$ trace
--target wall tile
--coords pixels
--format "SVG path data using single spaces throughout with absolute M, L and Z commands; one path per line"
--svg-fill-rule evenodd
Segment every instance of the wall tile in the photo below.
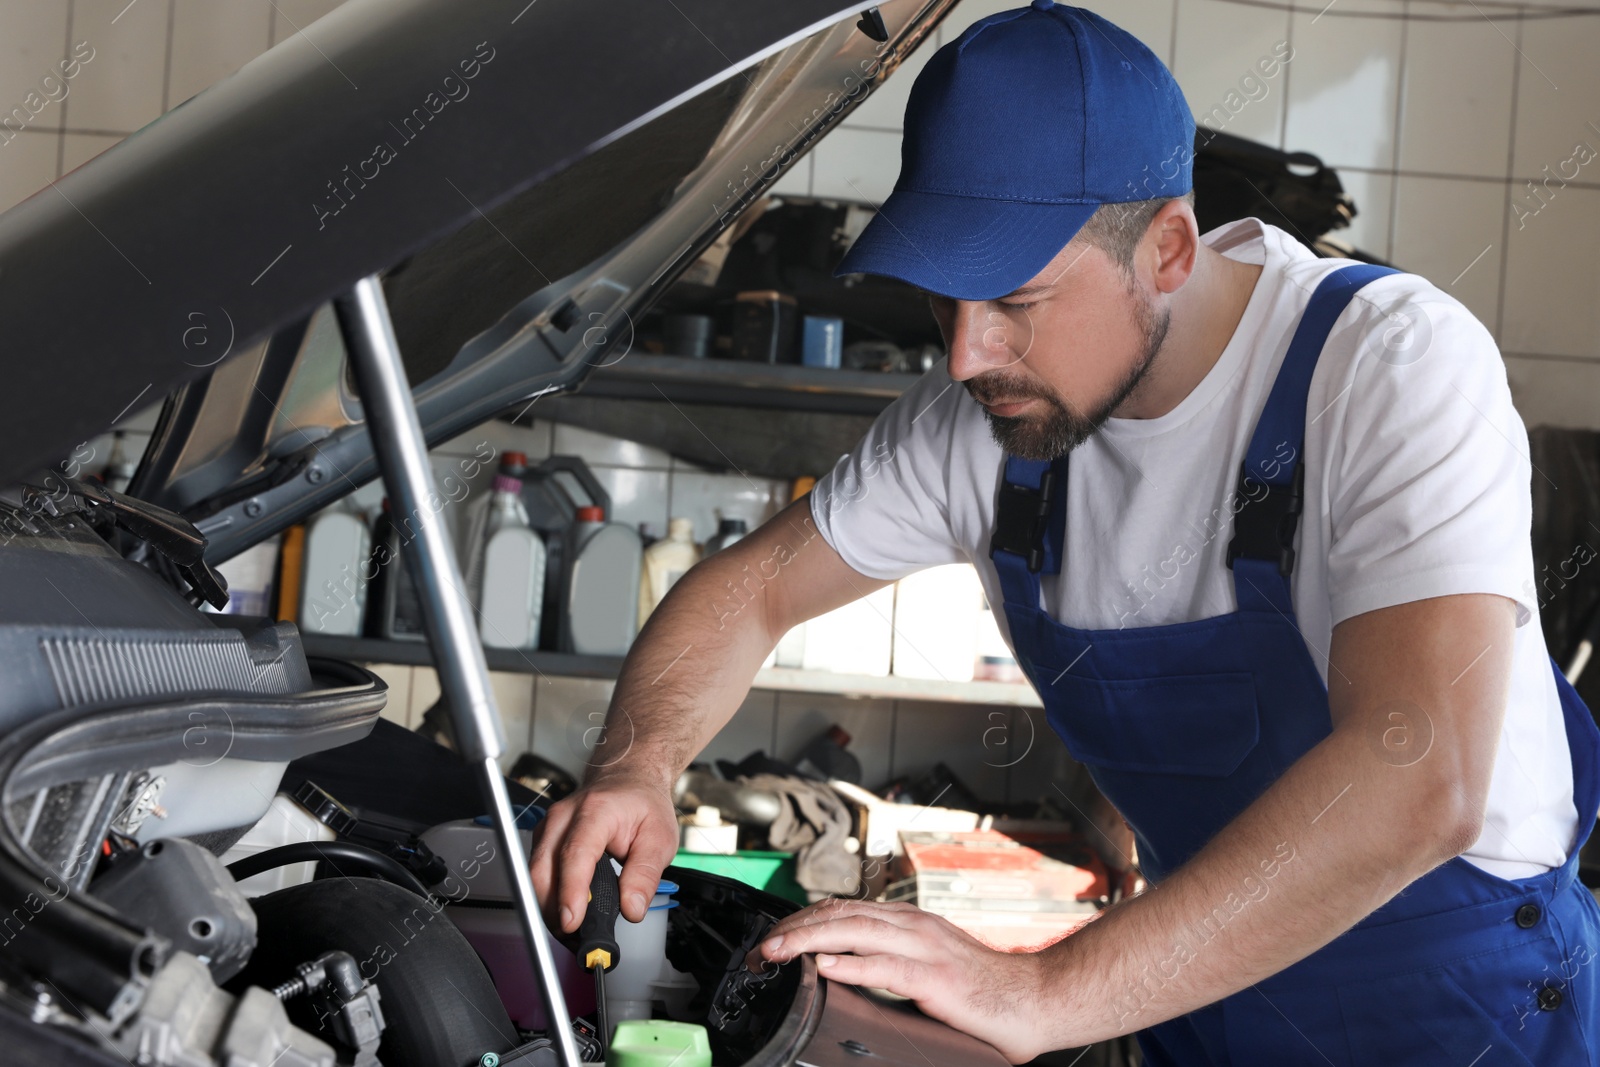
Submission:
M 775 195 L 802 198 L 811 196 L 812 156 L 809 152 L 800 159 L 775 183 L 770 192 Z
M 0 143 L 0 210 L 7 209 L 41 189 L 57 177 L 57 156 L 61 134 L 31 131 L 17 134 L 11 140 Z
M 521 673 L 491 671 L 489 675 L 491 687 L 506 737 L 506 751 L 498 761 L 503 771 L 509 771 L 515 760 L 530 748 L 532 741 L 532 729 L 535 675 Z
M 830 133 L 810 152 L 813 163 L 812 195 L 816 197 L 877 204 L 882 202 L 892 190 L 900 166 L 900 136 L 897 132 L 840 128 Z
M 410 721 L 415 725 L 420 725 L 424 715 L 439 699 L 441 692 L 436 671 L 430 667 L 414 667 L 411 680 Z
M 1290 32 L 1288 14 L 1234 4 L 1219 0 L 1183 0 L 1176 9 L 1177 45 L 1173 71 L 1194 113 L 1203 126 L 1279 147 L 1284 103 L 1283 70 L 1272 80 L 1263 80 L 1256 63 L 1273 56 L 1274 47 L 1288 40 Z M 1220 107 L 1223 113 L 1213 122 L 1204 121 Z M 1265 83 L 1265 95 L 1254 85 Z M 1250 100 L 1246 90 L 1254 93 L 1259 99 Z
M 68 133 L 63 135 L 62 174 L 67 174 L 119 143 L 123 138 L 119 135 L 111 135 Z
M 990 731 L 999 721 L 989 717 L 995 711 L 1008 718 L 1007 710 L 946 703 L 897 701 L 890 774 L 894 778 L 925 773 L 941 762 L 947 765 L 962 782 L 984 800 L 997 803 L 1005 801 L 1007 772 L 1004 767 L 1005 757 L 985 745 L 986 739 L 993 743 L 994 735 Z
M 28 128 L 51 131 L 61 127 L 62 109 L 58 101 L 64 91 L 69 97 L 74 85 L 73 80 L 63 80 L 60 62 L 66 55 L 67 5 L 26 0 L 12 0 L 0 5 L 0 118 L 13 122 L 7 129 Z M 22 118 L 12 117 L 15 108 L 22 108 Z M 54 80 L 42 82 L 48 75 Z
M 1389 258 L 1391 247 L 1391 204 L 1394 180 L 1390 175 L 1344 169 L 1339 171 L 1339 178 L 1346 192 L 1355 203 L 1357 214 L 1349 228 L 1332 232 L 1329 236 L 1351 243 L 1357 248 L 1385 259 Z
M 366 665 L 367 669 L 382 678 L 389 688 L 387 702 L 381 714 L 385 718 L 407 729 L 414 729 L 421 717 L 414 716 L 410 700 L 412 667 L 405 665 L 374 663 Z
M 1328 165 L 1391 169 L 1395 161 L 1396 102 L 1399 89 L 1403 24 L 1399 20 L 1340 17 L 1297 12 L 1292 25 L 1294 53 L 1287 72 L 1288 106 L 1285 148 L 1315 152 Z
M 168 4 L 155 0 L 77 0 L 72 8 L 72 41 L 87 41 L 94 49 L 93 58 L 85 64 L 66 103 L 66 125 L 70 128 L 130 133 L 161 115 L 168 43 Z
M 672 473 L 669 512 L 671 517 L 686 517 L 693 520 L 695 541 L 702 543 L 717 532 L 719 518 L 744 518 L 751 529 L 768 519 L 787 503 L 787 482 L 744 476 L 734 473 L 714 473 L 679 470 Z
M 1600 190 L 1567 188 L 1559 191 L 1536 215 L 1511 222 L 1507 252 L 1504 325 L 1501 334 L 1501 345 L 1506 351 L 1600 358 L 1600 276 L 1595 267 L 1596 248 L 1600 248 Z M 1586 398 L 1591 407 L 1600 394 L 1588 394 Z
M 510 423 L 499 419 L 492 419 L 456 437 L 441 443 L 432 450 L 436 453 L 465 457 L 477 456 L 482 445 L 486 444 L 493 448 L 496 464 L 500 454 L 509 451 L 520 451 L 527 455 L 530 463 L 536 464 L 551 454 L 552 431 L 550 423 L 537 420 L 531 426 Z
M 339 6 L 342 0 L 274 0 L 271 23 L 272 33 L 272 44 L 276 44 L 300 31 L 305 30 L 321 18 Z
M 1496 331 L 1500 272 L 1503 253 L 1502 238 L 1505 187 L 1498 183 L 1467 180 L 1425 178 L 1403 175 L 1398 178 L 1392 260 L 1407 271 L 1423 275 L 1445 292 L 1464 303 L 1492 331 Z
M 1520 179 L 1539 177 L 1547 165 L 1553 175 L 1573 174 L 1573 166 L 1562 166 L 1573 154 L 1574 145 L 1581 142 L 1600 150 L 1600 111 L 1595 105 L 1600 99 L 1600 64 L 1595 61 L 1596 50 L 1600 50 L 1600 17 L 1525 20 L 1517 69 L 1517 97 L 1513 175 Z M 1600 180 L 1600 162 L 1593 162 L 1580 171 L 1578 180 L 1593 183 Z
M 894 701 L 845 697 L 832 694 L 782 692 L 777 694 L 775 757 L 791 763 L 798 759 L 804 747 L 832 725 L 837 724 L 852 736 L 848 749 L 862 764 L 862 785 L 875 791 L 889 780 L 894 711 Z
M 669 485 L 669 472 L 665 471 L 596 466 L 592 469 L 596 478 L 610 495 L 612 507 L 608 518 L 637 529 L 640 523 L 650 523 L 656 536 L 665 536 L 668 515 Z
M 235 72 L 270 46 L 273 11 L 268 0 L 234 0 L 226 5 L 210 0 L 175 0 L 170 78 L 167 96 L 169 107 L 177 105 Z
M 756 751 L 772 753 L 777 694 L 757 690 L 750 693 L 726 725 L 714 735 L 701 752 L 694 757 L 695 761 L 712 764 L 717 760 L 739 761 Z
M 1508 352 L 1504 357 L 1514 403 L 1528 430 L 1541 425 L 1588 430 L 1600 430 L 1600 407 L 1594 400 L 1600 396 L 1600 361 L 1526 358 Z
M 562 678 L 541 675 L 536 677 L 532 737 L 532 750 L 581 779 L 588 763 L 595 760 L 610 762 L 628 749 L 629 737 L 605 737 L 601 731 L 615 683 L 611 680 Z M 607 746 L 600 757 L 594 754 L 595 744 L 603 739 Z
M 1460 21 L 1409 22 L 1406 39 L 1398 165 L 1402 171 L 1505 177 L 1511 120 L 1512 83 L 1516 68 L 1514 41 L 1517 30 L 1514 20 L 1468 19 Z M 1420 14 L 1472 15 L 1475 9 L 1470 5 L 1415 3 L 1410 10 Z
M 563 455 L 572 454 L 579 455 L 592 466 L 598 465 L 651 468 L 665 470 L 671 467 L 671 457 L 667 452 L 650 446 L 598 433 L 569 424 L 556 424 L 554 428 L 553 453 Z

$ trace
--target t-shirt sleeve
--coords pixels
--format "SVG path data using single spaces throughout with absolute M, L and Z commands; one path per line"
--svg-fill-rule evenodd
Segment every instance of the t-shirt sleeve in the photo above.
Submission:
M 859 444 L 818 481 L 811 494 L 812 519 L 828 544 L 855 570 L 874 579 L 896 580 L 923 568 L 968 560 L 953 531 L 949 503 L 951 449 L 964 390 L 952 382 L 942 361 L 882 412 Z
M 1439 596 L 1473 593 L 1496 594 L 1518 602 L 1517 625 L 1522 626 L 1536 612 L 1530 542 L 1532 473 L 1525 427 L 1513 405 L 1503 361 L 1490 334 L 1462 305 L 1432 287 L 1407 278 L 1410 288 L 1381 290 L 1355 318 L 1361 349 L 1349 372 L 1349 395 L 1340 406 L 1341 423 L 1331 442 L 1329 590 L 1333 623 L 1376 609 Z

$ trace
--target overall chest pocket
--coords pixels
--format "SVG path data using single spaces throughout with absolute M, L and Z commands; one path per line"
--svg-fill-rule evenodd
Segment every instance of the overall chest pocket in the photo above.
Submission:
M 1122 771 L 1222 778 L 1236 770 L 1261 739 L 1255 679 L 1250 673 L 1239 672 L 1108 681 L 1063 674 L 1043 690 L 1048 718 L 1075 758 L 1086 764 Z

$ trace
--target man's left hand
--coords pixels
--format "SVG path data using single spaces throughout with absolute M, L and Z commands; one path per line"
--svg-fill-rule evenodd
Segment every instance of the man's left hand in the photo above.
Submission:
M 1024 1063 L 1043 1049 L 1035 1042 L 1043 981 L 1042 958 L 1037 954 L 1000 952 L 988 947 L 943 918 L 904 903 L 885 904 L 832 899 L 807 908 L 781 921 L 755 949 L 751 960 L 759 971 L 762 961 L 786 962 L 803 953 L 816 953 L 819 973 L 834 981 L 883 989 L 914 1001 L 924 1013 L 990 1043 L 1012 1063 Z

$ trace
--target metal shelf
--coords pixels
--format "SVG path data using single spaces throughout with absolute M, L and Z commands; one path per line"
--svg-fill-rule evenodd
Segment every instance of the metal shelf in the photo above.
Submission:
M 767 668 L 759 671 L 751 688 L 764 690 L 823 693 L 858 697 L 1010 706 L 1043 707 L 1031 685 L 1023 683 L 988 681 L 958 682 L 890 676 L 881 677 L 789 668 Z
M 919 375 L 811 367 L 786 364 L 766 364 L 724 359 L 704 359 L 664 355 L 636 354 L 593 371 L 582 388 L 582 396 L 714 404 L 725 404 L 875 415 L 919 379 Z
M 751 687 L 757 690 L 841 695 L 851 697 L 961 703 L 979 705 L 1041 707 L 1039 697 L 1028 684 L 988 681 L 952 682 L 891 676 L 883 677 L 786 668 L 766 668 L 759 671 Z M 622 664 L 621 657 L 485 648 L 485 655 L 490 670 L 564 677 L 616 679 Z M 302 638 L 306 654 L 357 662 L 434 666 L 431 647 L 425 642 L 342 637 L 305 633 Z

